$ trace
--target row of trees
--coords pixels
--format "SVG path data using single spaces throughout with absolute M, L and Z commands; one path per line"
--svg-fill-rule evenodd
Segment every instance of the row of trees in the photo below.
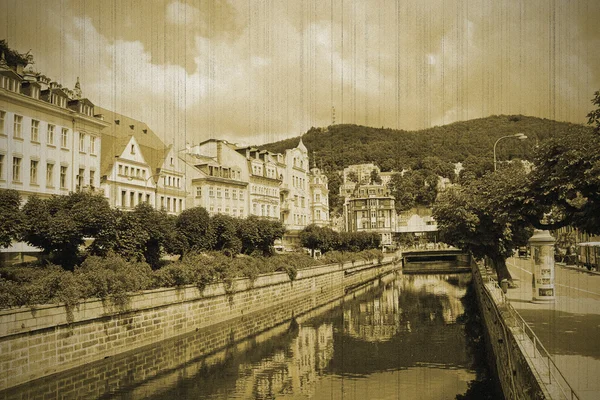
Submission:
M 372 249 L 378 249 L 381 245 L 381 237 L 378 233 L 372 232 L 338 232 L 326 227 L 322 227 L 312 224 L 304 228 L 300 235 L 301 246 L 309 249 L 314 253 L 315 250 L 320 250 L 323 254 L 332 251 L 350 251 L 354 252 Z
M 222 215 L 210 216 L 204 208 L 198 207 L 185 210 L 178 216 L 170 216 L 164 211 L 158 211 L 145 203 L 141 203 L 132 212 L 125 212 L 111 208 L 106 198 L 95 194 L 79 192 L 63 196 L 54 196 L 44 200 L 33 195 L 22 208 L 19 193 L 13 190 L 0 190 L 0 246 L 7 247 L 14 241 L 24 241 L 43 250 L 51 261 L 68 269 L 79 263 L 86 254 L 104 256 L 113 252 L 129 260 L 145 261 L 154 268 L 158 267 L 162 254 L 182 255 L 192 251 L 219 250 L 231 254 L 271 254 L 274 241 L 281 238 L 286 231 L 280 221 L 260 219 L 253 216 L 243 219 Z M 92 240 L 84 255 L 81 250 L 88 240 Z
M 600 234 L 600 149 L 599 118 L 600 113 L 597 109 L 588 115 L 592 128 L 574 125 L 541 145 L 536 153 L 532 172 L 527 173 L 519 162 L 505 166 L 497 171 L 485 174 L 480 178 L 473 179 L 439 196 L 433 209 L 433 215 L 436 220 L 443 240 L 460 248 L 471 251 L 478 257 L 488 256 L 495 265 L 499 279 L 511 279 L 506 266 L 506 258 L 511 256 L 515 247 L 525 245 L 534 228 L 552 230 L 570 225 L 590 234 Z M 600 92 L 596 92 L 593 104 L 600 106 Z

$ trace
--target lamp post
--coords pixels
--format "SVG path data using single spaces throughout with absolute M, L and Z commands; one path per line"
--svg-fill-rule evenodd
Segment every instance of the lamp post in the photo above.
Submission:
M 507 138 L 515 138 L 519 140 L 523 140 L 528 139 L 526 135 L 522 133 L 516 133 L 518 134 L 509 135 L 498 138 L 494 144 L 493 150 L 494 160 L 494 171 L 497 171 L 496 150 L 496 146 L 500 140 Z
M 155 183 L 154 194 L 154 208 L 157 209 L 157 199 L 158 183 L 158 179 Z M 152 175 L 145 179 L 145 193 L 147 190 L 147 184 L 150 179 L 155 177 L 159 177 L 161 176 L 160 172 L 159 174 Z

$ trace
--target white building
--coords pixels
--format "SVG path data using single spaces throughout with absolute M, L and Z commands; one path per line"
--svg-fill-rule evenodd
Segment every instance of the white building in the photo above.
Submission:
M 31 70 L 24 70 L 25 65 L 7 65 L 3 53 L 0 57 L 0 188 L 17 190 L 25 201 L 31 194 L 43 197 L 58 195 L 80 190 L 96 190 L 100 185 L 101 132 L 109 125 L 96 115 L 94 104 L 87 99 L 81 97 L 81 92 L 78 81 L 74 90 L 67 89 L 46 77 Z
M 249 175 L 246 158 L 236 150 L 235 146 L 223 140 L 210 139 L 188 149 L 185 153 L 180 154 L 180 158 L 186 165 L 186 183 L 189 190 L 188 199 L 188 207 L 204 207 L 211 215 L 218 214 L 224 214 L 245 219 L 249 215 L 248 198 Z
M 285 172 L 285 166 L 282 155 L 259 149 L 252 147 L 238 148 L 237 151 L 245 157 L 248 170 L 249 181 L 249 205 L 250 215 L 258 216 L 276 220 L 280 219 L 281 204 L 280 191 Z
M 131 210 L 140 203 L 146 202 L 158 209 L 164 209 L 171 214 L 177 214 L 185 209 L 186 193 L 186 185 L 183 166 L 171 146 L 166 146 L 146 124 L 123 115 L 104 109 L 98 109 L 109 126 L 103 131 L 101 172 L 102 176 L 102 190 L 113 207 L 125 210 Z

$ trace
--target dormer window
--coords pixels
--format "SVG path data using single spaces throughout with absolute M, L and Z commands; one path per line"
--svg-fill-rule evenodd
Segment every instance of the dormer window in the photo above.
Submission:
M 131 146 L 130 152 L 133 156 L 135 153 L 135 146 L 133 143 Z

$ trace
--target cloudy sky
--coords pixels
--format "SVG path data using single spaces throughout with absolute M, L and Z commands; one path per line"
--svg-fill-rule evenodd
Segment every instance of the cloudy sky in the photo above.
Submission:
M 600 0 L 61 0 L 0 0 L 0 38 L 7 39 L 11 47 L 34 55 L 36 70 L 71 88 L 79 75 L 84 95 L 101 106 L 147 122 L 165 141 L 180 147 L 213 137 L 224 138 L 238 143 L 259 144 L 302 134 L 312 126 L 329 126 L 335 109 L 335 122 L 408 129 L 417 129 L 496 114 L 523 114 L 581 123 L 592 107 L 590 100 L 600 85 Z

